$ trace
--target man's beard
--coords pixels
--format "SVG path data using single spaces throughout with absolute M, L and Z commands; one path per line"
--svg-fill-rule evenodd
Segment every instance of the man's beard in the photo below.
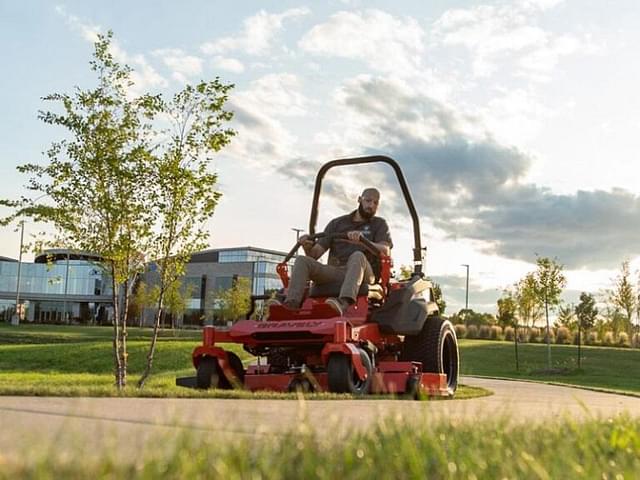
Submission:
M 361 204 L 359 204 L 358 209 L 359 215 L 365 220 L 369 220 L 373 217 L 373 213 L 372 213 L 365 211 Z

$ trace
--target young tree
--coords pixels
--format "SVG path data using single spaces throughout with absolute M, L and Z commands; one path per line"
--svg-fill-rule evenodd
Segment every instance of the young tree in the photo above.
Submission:
M 16 201 L 2 201 L 4 205 L 16 208 L 16 212 L 7 221 L 18 216 L 27 216 L 36 221 L 52 224 L 58 232 L 54 242 L 69 248 L 97 253 L 103 260 L 101 264 L 111 278 L 114 316 L 114 335 L 113 339 L 115 383 L 119 389 L 127 384 L 127 370 L 126 319 L 131 289 L 137 274 L 142 271 L 149 242 L 154 213 L 148 202 L 150 180 L 149 163 L 151 144 L 151 122 L 158 111 L 158 97 L 146 95 L 131 99 L 128 90 L 131 84 L 130 68 L 117 63 L 110 52 L 111 33 L 99 36 L 90 66 L 97 76 L 98 84 L 92 89 L 76 88 L 73 94 L 54 94 L 44 97 L 44 101 L 58 103 L 57 111 L 41 111 L 38 116 L 44 123 L 66 129 L 66 138 L 53 143 L 47 152 L 49 162 L 45 165 L 28 164 L 18 167 L 18 171 L 31 175 L 26 187 L 47 201 L 42 203 L 26 198 Z
M 521 323 L 528 329 L 534 326 L 536 321 L 540 319 L 542 315 L 542 310 L 541 303 L 537 294 L 537 283 L 534 273 L 529 273 L 515 285 L 513 297 L 517 306 L 517 316 Z
M 498 313 L 496 317 L 498 323 L 503 329 L 509 326 L 514 326 L 514 349 L 516 364 L 516 371 L 519 371 L 518 331 L 518 323 L 517 319 L 518 303 L 512 291 L 507 288 L 503 293 L 503 297 L 497 300 Z
M 137 385 L 142 388 L 152 368 L 159 327 L 167 291 L 178 286 L 179 280 L 185 273 L 185 266 L 193 253 L 206 247 L 209 234 L 204 223 L 211 218 L 221 194 L 216 190 L 217 175 L 208 171 L 213 154 L 228 144 L 235 132 L 223 126 L 232 118 L 232 113 L 224 109 L 232 85 L 224 85 L 217 78 L 210 82 L 202 82 L 195 86 L 187 86 L 168 103 L 162 103 L 162 112 L 169 121 L 168 141 L 164 142 L 153 156 L 151 164 L 153 181 L 156 186 L 153 195 L 154 204 L 157 208 L 157 229 L 152 242 L 153 257 L 156 261 L 159 279 L 159 290 L 153 336 L 147 356 L 147 365 Z
M 234 321 L 247 313 L 250 307 L 251 287 L 250 279 L 243 277 L 239 277 L 235 279 L 231 288 L 215 292 L 210 296 L 208 301 L 211 312 L 216 316 L 223 321 Z
M 581 367 L 581 344 L 582 342 L 581 335 L 583 331 L 589 331 L 594 325 L 599 311 L 595 305 L 595 298 L 590 294 L 582 292 L 580 296 L 580 303 L 575 308 L 575 314 L 577 318 L 578 334 L 578 367 Z
M 555 259 L 550 259 L 547 257 L 539 257 L 536 262 L 537 266 L 537 271 L 535 272 L 536 288 L 537 297 L 544 306 L 546 323 L 547 351 L 547 369 L 551 368 L 550 328 L 549 319 L 549 310 L 557 307 L 560 303 L 560 296 L 566 284 L 566 279 L 563 273 L 563 265 L 559 264 Z
M 614 280 L 614 288 L 608 292 L 608 300 L 615 310 L 619 311 L 624 317 L 622 328 L 626 331 L 631 334 L 633 318 L 634 314 L 638 308 L 638 296 L 635 291 L 631 279 L 629 261 L 626 260 L 622 263 L 619 275 Z M 616 332 L 620 330 L 620 326 L 616 325 Z
M 568 304 L 559 306 L 558 311 L 557 323 L 562 326 L 567 328 L 572 332 L 574 332 L 578 326 L 577 321 L 575 315 L 575 304 Z

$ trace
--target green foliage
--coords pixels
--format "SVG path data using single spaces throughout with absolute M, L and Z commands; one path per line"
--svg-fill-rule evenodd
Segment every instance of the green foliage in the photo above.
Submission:
M 234 321 L 242 317 L 248 313 L 250 307 L 251 287 L 250 279 L 243 277 L 238 277 L 231 288 L 214 292 L 208 297 L 208 311 L 220 321 Z
M 619 275 L 614 280 L 614 288 L 608 291 L 608 300 L 617 312 L 621 312 L 624 318 L 621 325 L 615 325 L 615 331 L 624 330 L 630 333 L 632 326 L 632 321 L 634 314 L 638 308 L 638 296 L 630 279 L 631 275 L 628 259 L 622 263 Z
M 542 309 L 540 300 L 537 294 L 538 287 L 535 274 L 529 273 L 515 285 L 515 290 L 513 294 L 517 307 L 517 312 L 520 323 L 527 327 L 533 326 L 542 316 Z
M 518 304 L 511 290 L 505 290 L 502 297 L 497 300 L 497 313 L 496 318 L 498 325 L 502 327 L 502 328 L 515 325 L 518 311 Z
M 596 306 L 595 298 L 590 294 L 583 291 L 580 295 L 580 303 L 575 308 L 575 314 L 580 327 L 584 331 L 590 330 L 594 325 L 598 314 L 598 310 Z

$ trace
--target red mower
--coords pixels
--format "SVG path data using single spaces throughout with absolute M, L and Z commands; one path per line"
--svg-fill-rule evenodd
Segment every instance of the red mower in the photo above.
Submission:
M 432 396 L 453 396 L 458 385 L 459 357 L 457 339 L 452 324 L 440 316 L 431 285 L 422 272 L 422 254 L 419 221 L 408 187 L 398 164 L 390 158 L 381 156 L 330 161 L 321 168 L 316 179 L 309 229 L 311 239 L 319 239 L 325 234 L 315 233 L 322 180 L 328 170 L 337 166 L 382 162 L 391 166 L 396 174 L 413 222 L 414 240 L 414 269 L 410 279 L 401 281 L 391 278 L 391 258 L 378 252 L 365 237 L 361 240 L 377 257 L 376 265 L 372 265 L 377 274 L 377 283 L 361 285 L 356 303 L 348 308 L 344 315 L 337 316 L 336 311 L 324 302 L 326 298 L 338 296 L 341 284 L 310 285 L 300 309 L 292 310 L 280 305 L 270 305 L 268 319 L 264 321 L 242 320 L 227 329 L 204 326 L 203 344 L 195 348 L 192 355 L 196 376 L 176 379 L 178 385 L 200 388 L 242 388 L 250 390 L 293 391 L 319 391 L 356 394 L 389 393 L 415 397 L 422 393 Z M 258 359 L 245 370 L 238 356 L 218 345 L 237 342 Z M 279 294 L 283 299 L 289 282 L 288 263 L 301 246 L 297 243 L 276 269 L 285 287 Z M 252 297 L 252 308 L 257 300 L 269 297 Z

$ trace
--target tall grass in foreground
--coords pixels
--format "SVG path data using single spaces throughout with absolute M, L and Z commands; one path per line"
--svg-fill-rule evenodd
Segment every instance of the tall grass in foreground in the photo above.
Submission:
M 640 420 L 621 417 L 613 420 L 594 419 L 579 423 L 563 420 L 544 425 L 511 425 L 507 418 L 480 423 L 466 422 L 453 424 L 443 418 L 435 422 L 426 417 L 385 420 L 365 433 L 354 432 L 339 440 L 328 431 L 316 433 L 303 422 L 296 431 L 283 436 L 256 437 L 226 441 L 214 432 L 184 434 L 178 438 L 160 438 L 146 442 L 144 451 L 151 452 L 143 457 L 121 462 L 114 448 L 91 456 L 82 451 L 60 452 L 55 448 L 32 448 L 29 455 L 18 461 L 0 460 L 0 478 L 148 478 L 301 479 L 438 478 L 490 479 L 503 478 L 636 478 L 640 468 Z

